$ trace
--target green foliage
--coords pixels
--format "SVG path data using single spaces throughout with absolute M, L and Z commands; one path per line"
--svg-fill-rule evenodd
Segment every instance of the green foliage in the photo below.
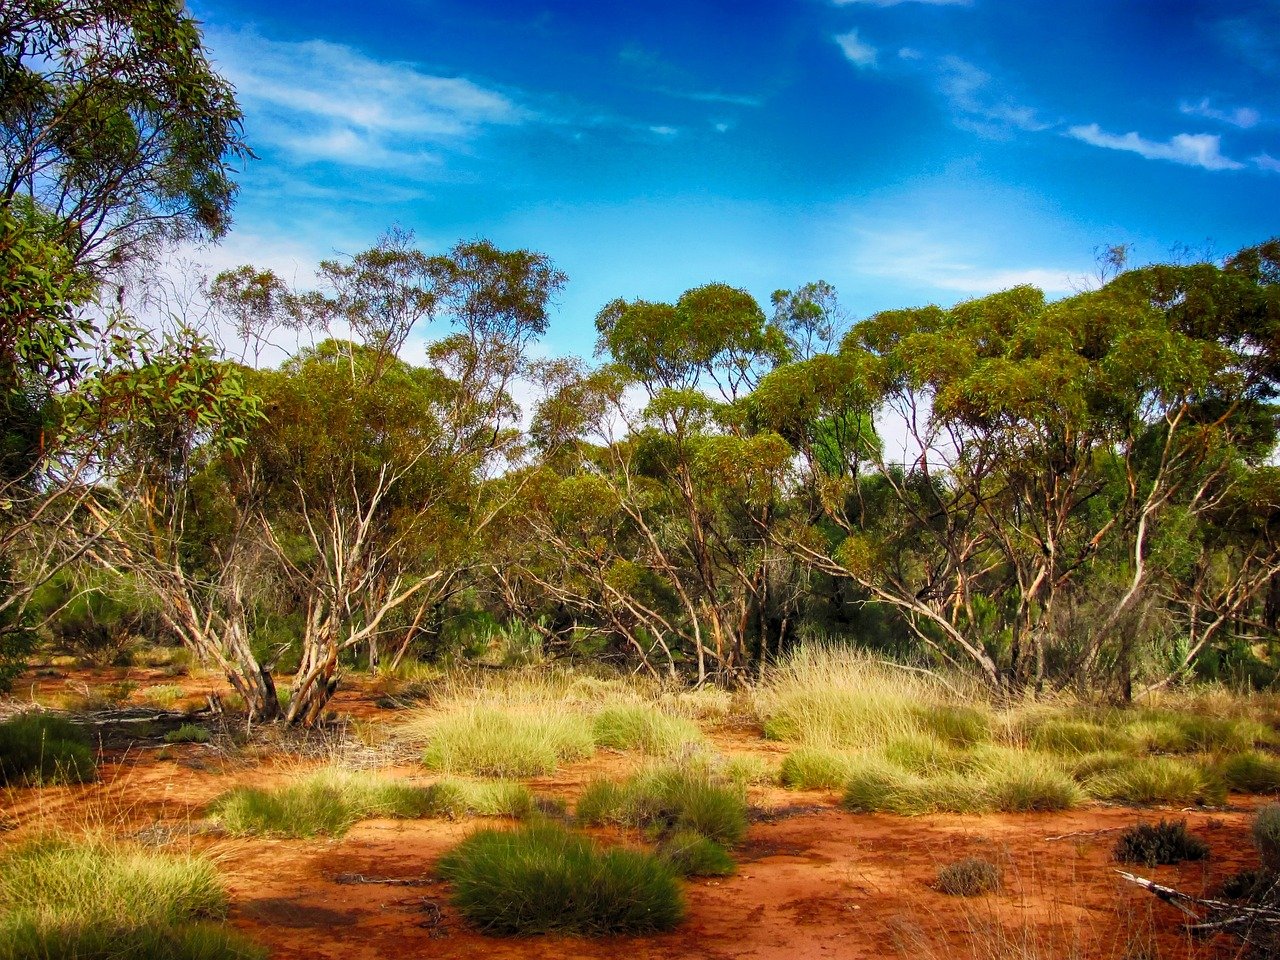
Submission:
M 1225 782 L 1228 788 L 1234 791 L 1259 794 L 1280 792 L 1280 761 L 1271 755 L 1252 750 L 1228 755 L 1218 766 L 1218 773 Z
M 968 857 L 945 866 L 939 870 L 934 886 L 942 893 L 953 896 L 969 897 L 994 892 L 999 889 L 1001 881 L 1001 872 L 998 865 L 982 858 Z
M 483 931 L 507 935 L 565 933 L 585 935 L 638 934 L 671 929 L 684 917 L 684 905 L 678 882 L 670 868 L 653 855 L 622 849 L 600 850 L 587 839 L 545 822 L 510 832 L 486 830 L 474 834 L 440 860 L 439 872 L 452 886 L 452 903 L 465 918 Z
M 747 828 L 746 803 L 740 790 L 721 782 L 707 769 L 693 763 L 653 768 L 640 772 L 621 784 L 598 780 L 588 784 L 578 802 L 576 813 L 579 822 L 590 825 L 612 822 L 648 829 L 663 834 L 688 829 L 722 845 L 731 846 L 742 840 Z
M 594 738 L 597 745 L 621 750 L 636 749 L 651 755 L 670 755 L 678 753 L 687 746 L 701 742 L 702 734 L 695 724 L 681 717 L 673 715 L 649 704 L 629 704 L 605 708 L 595 716 L 593 728 Z
M 58 839 L 24 843 L 0 856 L 0 960 L 226 960 L 261 960 L 266 954 L 236 934 L 211 921 L 224 917 L 228 902 L 211 864 L 195 857 L 169 855 L 94 842 L 74 843 Z
M 35 712 L 27 712 L 0 723 L 0 784 L 15 783 L 41 784 L 88 781 L 94 778 L 96 768 L 94 754 L 88 737 L 82 729 L 62 718 Z
M 1029 741 L 1038 749 L 1068 754 L 1083 754 L 1107 751 L 1123 751 L 1134 748 L 1132 741 L 1123 733 L 1097 723 L 1060 717 L 1049 717 L 1033 726 Z
M 734 860 L 723 846 L 693 830 L 683 829 L 672 832 L 662 843 L 658 852 L 659 857 L 678 875 L 683 877 L 726 876 L 733 874 L 736 868 Z
M 801 747 L 789 753 L 781 765 L 780 778 L 783 785 L 795 789 L 838 789 L 845 785 L 851 773 L 851 759 L 849 754 L 820 747 Z
M 553 772 L 560 763 L 590 756 L 595 746 L 590 723 L 579 715 L 563 711 L 509 712 L 489 706 L 477 705 L 438 720 L 431 729 L 422 762 L 433 770 L 482 776 L 509 777 L 537 776 Z
M 1261 858 L 1264 867 L 1274 872 L 1280 872 L 1280 804 L 1266 804 L 1256 811 L 1251 828 L 1251 836 Z
M 1187 831 L 1185 819 L 1172 821 L 1162 819 L 1157 824 L 1141 823 L 1122 831 L 1113 848 L 1113 858 L 1120 862 L 1142 864 L 1148 866 L 1175 864 L 1191 860 L 1203 860 L 1209 856 L 1209 847 L 1205 842 Z
M 209 731 L 205 726 L 196 724 L 184 723 L 180 727 L 165 734 L 164 739 L 166 743 L 208 743 L 212 737 Z

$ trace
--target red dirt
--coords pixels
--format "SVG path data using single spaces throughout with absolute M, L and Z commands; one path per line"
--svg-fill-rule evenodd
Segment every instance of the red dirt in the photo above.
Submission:
M 231 923 L 269 947 L 275 960 L 407 958 L 659 958 L 954 958 L 1029 960 L 1114 958 L 1157 955 L 1164 960 L 1232 955 L 1234 941 L 1191 941 L 1177 911 L 1117 877 L 1109 854 L 1117 831 L 1138 821 L 1176 814 L 1209 843 L 1214 854 L 1207 862 L 1135 871 L 1193 894 L 1205 892 L 1235 870 L 1257 864 L 1247 838 L 1249 813 L 1261 800 L 1236 796 L 1229 810 L 1176 812 L 1094 807 L 1058 814 L 905 817 L 845 813 L 837 807 L 834 793 L 752 789 L 757 818 L 737 854 L 739 873 L 729 878 L 687 883 L 688 919 L 673 933 L 641 938 L 494 938 L 471 930 L 448 904 L 448 889 L 430 879 L 435 860 L 477 826 L 477 822 L 367 821 L 340 840 L 231 840 L 195 835 L 190 844 L 216 858 L 232 897 Z M 107 759 L 100 784 L 0 792 L 0 824 L 18 828 L 0 835 L 1 846 L 51 823 L 95 825 L 123 837 L 156 822 L 178 827 L 198 821 L 203 804 L 234 784 L 280 782 L 297 772 L 299 760 L 246 763 L 197 744 L 166 750 L 132 750 Z M 948 897 L 931 888 L 940 866 L 975 853 L 1002 863 L 1005 883 L 997 894 L 971 899 Z M 594 775 L 618 775 L 635 762 L 622 754 L 603 752 L 532 784 L 538 793 L 570 798 Z M 716 737 L 720 749 L 780 756 L 778 749 L 737 730 Z M 418 886 L 335 882 L 342 874 L 425 881 Z M 343 698 L 367 718 L 382 713 L 355 690 Z M 41 694 L 62 682 L 40 680 Z

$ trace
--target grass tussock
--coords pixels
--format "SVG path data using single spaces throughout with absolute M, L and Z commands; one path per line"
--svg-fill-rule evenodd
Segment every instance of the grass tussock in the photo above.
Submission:
M 1084 789 L 1095 798 L 1116 802 L 1147 805 L 1219 804 L 1225 799 L 1226 787 L 1220 779 L 1201 765 L 1186 759 L 1175 757 L 1153 756 L 1133 758 L 1108 770 L 1086 778 L 1083 782 Z
M 653 768 L 640 772 L 621 784 L 601 779 L 588 784 L 577 804 L 576 815 L 579 822 L 589 825 L 616 823 L 669 835 L 682 830 L 691 831 L 725 846 L 732 846 L 743 838 L 747 825 L 747 806 L 742 790 L 725 781 L 704 765 L 685 763 Z
M 0 784 L 26 784 L 30 785 L 85 782 L 94 779 L 96 772 L 95 758 L 87 734 L 79 727 L 64 718 L 37 712 L 27 712 L 0 723 Z
M 1113 858 L 1119 862 L 1150 866 L 1178 864 L 1187 861 L 1197 861 L 1206 859 L 1211 851 L 1204 841 L 1188 832 L 1185 819 L 1172 821 L 1162 819 L 1157 824 L 1141 823 L 1122 832 L 1113 847 Z
M 426 733 L 427 743 L 423 756 L 423 763 L 431 769 L 450 773 L 496 777 L 522 777 L 543 775 L 553 772 L 560 763 L 587 757 L 593 752 L 595 744 L 591 723 L 579 714 L 560 710 L 517 712 L 485 705 L 476 705 L 432 721 Z
M 662 842 L 658 852 L 659 857 L 678 875 L 683 877 L 728 876 L 735 872 L 736 864 L 725 847 L 693 830 L 682 829 L 674 832 Z
M 968 857 L 945 866 L 939 870 L 934 886 L 938 891 L 951 896 L 970 897 L 994 892 L 999 889 L 1001 882 L 1001 872 L 998 865 L 990 861 L 976 857 Z
M 485 830 L 471 836 L 441 860 L 438 871 L 452 886 L 452 903 L 469 922 L 487 932 L 508 935 L 566 933 L 586 935 L 631 934 L 673 929 L 684 916 L 684 903 L 676 876 L 668 865 L 653 855 L 631 850 L 599 848 L 588 839 L 556 825 L 543 823 L 512 831 Z
M 164 739 L 166 743 L 195 743 L 202 744 L 210 742 L 211 734 L 207 727 L 197 724 L 184 723 L 176 729 L 165 734 Z
M 1280 793 L 1280 760 L 1271 755 L 1252 750 L 1232 754 L 1224 758 L 1218 765 L 1217 772 L 1230 790 L 1241 792 L 1261 794 Z
M 638 703 L 606 707 L 595 716 L 593 723 L 594 742 L 599 746 L 622 750 L 638 750 L 649 755 L 668 756 L 677 754 L 691 745 L 701 743 L 703 739 L 701 732 L 695 724 L 686 718 L 672 714 L 651 704 Z
M 804 746 L 792 751 L 783 761 L 780 772 L 781 784 L 793 789 L 840 789 L 849 781 L 856 760 L 853 754 L 828 748 Z
M 504 782 L 479 784 L 446 779 L 424 787 L 370 775 L 331 769 L 317 772 L 296 783 L 275 789 L 244 787 L 233 789 L 213 802 L 208 814 L 232 834 L 307 838 L 319 836 L 342 836 L 359 820 L 379 817 L 398 819 L 429 817 L 457 818 L 468 815 L 524 817 L 535 808 L 534 797 L 524 785 Z
M 25 843 L 0 858 L 0 960 L 191 960 L 261 960 L 267 953 L 217 923 L 226 913 L 227 899 L 211 864 L 191 856 L 174 856 L 91 841 L 75 843 L 62 840 L 44 840 Z

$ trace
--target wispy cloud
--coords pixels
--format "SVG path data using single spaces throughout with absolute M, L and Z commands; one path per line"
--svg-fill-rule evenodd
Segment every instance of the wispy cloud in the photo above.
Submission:
M 877 64 L 877 48 L 863 41 L 859 36 L 858 31 L 854 29 L 833 38 L 849 61 L 861 68 L 874 68 Z
M 441 151 L 461 148 L 488 128 L 520 124 L 533 115 L 503 93 L 463 78 L 428 74 L 411 63 L 378 61 L 353 48 L 320 40 L 292 42 L 270 40 L 253 33 L 213 30 L 210 37 L 220 68 L 235 84 L 253 136 L 281 148 L 300 161 L 323 161 L 362 167 L 393 168 L 412 172 L 416 166 L 439 164 Z
M 958 57 L 950 56 L 940 59 L 940 89 L 957 114 L 957 121 L 961 125 L 987 136 L 1007 136 L 1010 130 L 1040 131 L 1050 128 L 1051 124 L 1040 119 L 1034 108 L 1021 104 L 1001 93 L 989 73 Z
M 674 137 L 679 133 L 678 128 L 667 125 L 653 125 L 648 128 L 651 133 L 661 137 Z
M 1147 159 L 1163 160 L 1213 171 L 1240 169 L 1245 165 L 1222 154 L 1219 136 L 1209 134 L 1178 134 L 1165 142 L 1149 140 L 1132 131 L 1121 135 L 1106 132 L 1095 124 L 1070 127 L 1066 135 L 1095 146 L 1135 153 Z
M 1266 153 L 1251 157 L 1252 163 L 1258 168 L 1270 172 L 1280 173 L 1280 159 L 1274 157 Z
M 764 102 L 762 98 L 750 95 L 725 93 L 716 91 L 689 91 L 660 87 L 653 90 L 667 96 L 704 103 L 722 104 L 731 106 L 752 107 L 760 107 Z
M 1207 97 L 1196 103 L 1184 101 L 1179 106 L 1180 112 L 1185 115 L 1202 117 L 1245 129 L 1253 128 L 1262 120 L 1261 113 L 1255 108 L 1244 106 L 1231 109 L 1221 109 L 1213 107 Z

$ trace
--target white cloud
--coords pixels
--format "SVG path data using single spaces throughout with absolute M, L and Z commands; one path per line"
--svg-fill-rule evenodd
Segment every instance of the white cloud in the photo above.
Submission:
M 1098 147 L 1133 152 L 1147 159 L 1164 160 L 1210 170 L 1240 169 L 1245 165 L 1221 154 L 1220 137 L 1208 134 L 1178 134 L 1165 142 L 1149 140 L 1132 131 L 1122 135 L 1108 133 L 1095 124 L 1070 127 L 1066 135 Z
M 915 61 L 923 60 L 924 56 L 919 50 L 908 47 L 901 47 L 896 55 L 902 60 Z
M 1219 109 L 1212 106 L 1208 97 L 1196 103 L 1184 101 L 1179 106 L 1180 112 L 1185 115 L 1202 117 L 1245 129 L 1253 128 L 1262 120 L 1261 114 L 1257 109 L 1245 106 L 1227 110 Z
M 437 162 L 440 149 L 459 149 L 487 128 L 525 123 L 532 115 L 501 92 L 463 78 L 431 75 L 411 63 L 378 61 L 350 47 L 321 40 L 291 42 L 270 40 L 252 33 L 209 30 L 219 69 L 233 82 L 245 107 L 249 136 L 282 148 L 301 161 L 327 161 L 349 165 L 400 169 L 413 174 L 415 167 Z
M 877 51 L 875 47 L 868 44 L 861 40 L 856 29 L 832 38 L 840 47 L 845 57 L 860 68 L 870 68 L 876 66 L 877 58 Z
M 1254 165 L 1260 169 L 1272 172 L 1280 173 L 1280 160 L 1266 153 L 1264 153 L 1251 158 Z
M 673 137 L 677 135 L 679 131 L 675 127 L 664 125 L 655 125 L 648 128 L 651 133 L 663 137 Z
M 940 60 L 940 89 L 961 119 L 962 125 L 988 136 L 1003 136 L 1011 129 L 1036 132 L 1047 129 L 1052 125 L 1038 118 L 1036 109 L 1021 104 L 993 90 L 996 86 L 991 75 L 974 65 L 960 58 L 952 56 Z

